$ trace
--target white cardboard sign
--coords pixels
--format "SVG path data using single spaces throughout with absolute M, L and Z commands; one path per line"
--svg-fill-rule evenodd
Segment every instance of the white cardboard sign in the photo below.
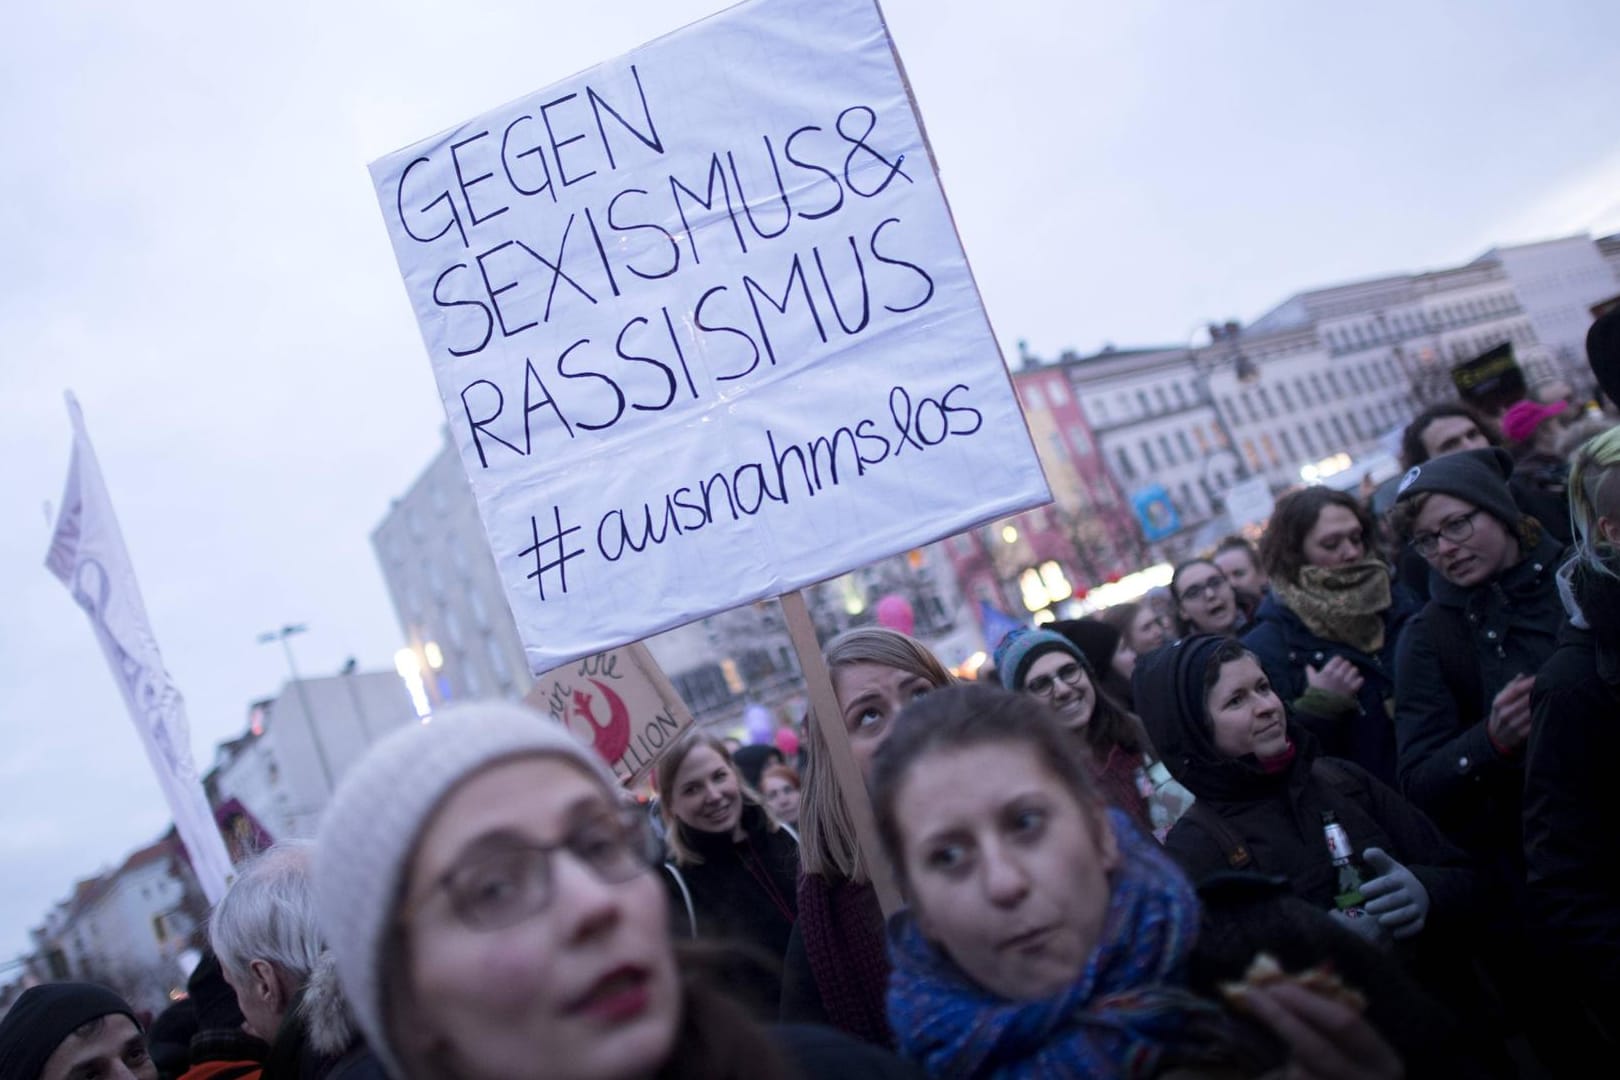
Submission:
M 373 163 L 371 173 L 457 446 L 467 469 L 533 671 L 545 670 L 745 602 L 776 595 L 1050 499 L 879 12 L 872 0 L 751 0 Z
M 658 759 L 693 722 L 693 717 L 643 645 L 636 644 L 553 668 L 537 680 L 523 700 L 567 727 L 580 741 L 594 748 L 624 784 L 632 784 L 648 775 Z

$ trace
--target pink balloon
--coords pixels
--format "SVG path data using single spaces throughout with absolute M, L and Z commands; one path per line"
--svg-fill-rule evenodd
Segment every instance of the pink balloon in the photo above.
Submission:
M 897 594 L 889 594 L 879 599 L 875 607 L 876 620 L 880 625 L 908 635 L 913 635 L 915 624 L 915 616 L 912 606 L 906 598 Z

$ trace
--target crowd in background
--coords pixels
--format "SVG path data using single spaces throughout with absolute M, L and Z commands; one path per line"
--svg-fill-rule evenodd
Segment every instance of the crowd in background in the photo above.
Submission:
M 345 777 L 314 841 L 279 843 L 244 866 L 209 921 L 209 953 L 190 978 L 188 999 L 146 1025 L 112 989 L 64 982 L 28 989 L 0 1024 L 3 1080 L 513 1077 L 1263 1076 L 1336 1077 L 1583 1075 L 1611 1067 L 1620 1033 L 1620 889 L 1606 781 L 1620 733 L 1620 427 L 1565 402 L 1522 401 L 1493 421 L 1457 403 L 1428 409 L 1407 428 L 1399 482 L 1358 496 L 1316 486 L 1284 493 L 1257 544 L 1237 535 L 1177 566 L 1164 592 L 1092 615 L 1008 633 L 973 683 L 958 682 L 920 642 L 883 626 L 852 629 L 825 645 L 839 713 L 771 746 L 740 746 L 699 729 L 659 758 L 651 808 L 630 802 L 606 766 L 562 728 L 511 703 L 461 705 L 382 741 Z M 842 725 L 876 817 L 877 837 L 859 831 L 830 764 L 825 725 Z M 1593 327 L 1593 370 L 1615 370 L 1612 318 Z M 874 877 L 892 874 L 905 904 L 886 916 Z

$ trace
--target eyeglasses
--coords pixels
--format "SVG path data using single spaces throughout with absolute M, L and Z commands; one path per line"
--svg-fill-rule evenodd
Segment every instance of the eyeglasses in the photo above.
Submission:
M 1213 597 L 1216 591 L 1229 587 L 1229 580 L 1223 574 L 1212 577 L 1201 583 L 1187 587 L 1180 592 L 1180 600 L 1198 602 L 1206 597 Z
M 1410 541 L 1412 547 L 1420 555 L 1426 558 L 1434 556 L 1438 549 L 1439 540 L 1443 538 L 1453 543 L 1460 543 L 1470 538 L 1474 530 L 1473 519 L 1483 510 L 1476 509 L 1449 519 L 1441 524 L 1438 531 L 1415 534 Z
M 1055 688 L 1058 679 L 1072 687 L 1081 687 L 1085 676 L 1084 670 L 1078 663 L 1070 662 L 1059 668 L 1052 674 L 1038 676 L 1027 681 L 1024 688 L 1027 692 L 1042 696 L 1049 696 Z
M 577 826 L 558 843 L 545 845 L 514 842 L 483 851 L 452 868 L 406 910 L 407 917 L 442 889 L 453 912 L 464 925 L 476 931 L 499 930 L 545 910 L 554 898 L 554 853 L 563 849 L 583 863 L 605 884 L 623 884 L 651 868 L 660 858 L 659 846 L 642 811 L 634 807 L 595 815 Z

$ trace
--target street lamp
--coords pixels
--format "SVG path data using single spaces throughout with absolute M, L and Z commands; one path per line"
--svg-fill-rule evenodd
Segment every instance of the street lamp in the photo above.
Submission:
M 293 654 L 288 639 L 295 634 L 306 632 L 307 627 L 302 624 L 284 626 L 278 630 L 262 633 L 256 638 L 260 644 L 269 644 L 279 641 L 282 646 L 295 689 L 299 696 L 328 795 L 335 789 L 333 776 L 312 708 L 303 682 L 297 671 Z

